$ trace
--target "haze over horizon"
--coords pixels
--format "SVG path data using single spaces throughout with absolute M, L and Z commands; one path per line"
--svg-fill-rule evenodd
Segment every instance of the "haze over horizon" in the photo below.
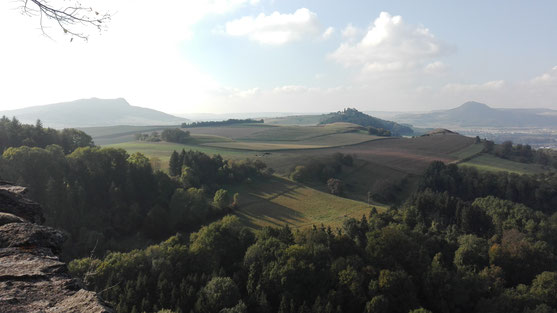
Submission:
M 108 10 L 115 13 L 107 31 L 98 35 L 93 31 L 88 42 L 72 41 L 54 28 L 46 30 L 53 40 L 43 36 L 36 21 L 19 13 L 14 2 L 0 3 L 0 40 L 5 48 L 0 51 L 0 84 L 2 91 L 0 111 L 87 98 L 126 98 L 132 105 L 154 109 L 173 114 L 251 112 L 326 112 L 351 107 L 364 111 L 424 111 L 453 108 L 467 101 L 479 101 L 495 108 L 557 108 L 557 21 L 554 17 L 557 3 L 550 1 L 527 3 L 516 1 L 449 3 L 438 1 L 422 3 L 396 1 L 364 2 L 306 1 L 230 0 L 177 3 L 167 0 L 156 2 L 98 0 L 95 9 Z

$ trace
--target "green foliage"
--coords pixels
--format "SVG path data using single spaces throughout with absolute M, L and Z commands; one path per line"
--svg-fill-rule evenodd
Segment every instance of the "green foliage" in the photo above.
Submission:
M 543 217 L 539 212 L 537 213 L 532 209 L 522 204 L 518 204 L 507 200 L 503 200 L 489 195 L 488 197 L 475 199 L 472 205 L 477 207 L 487 213 L 494 225 L 497 234 L 502 234 L 504 230 L 515 229 L 522 231 L 527 231 L 527 228 L 535 227 Z
M 224 189 L 220 189 L 215 192 L 215 194 L 213 200 L 214 205 L 218 208 L 221 209 L 225 209 L 229 207 L 230 203 L 230 199 L 228 191 Z
M 4 150 L 10 147 L 17 147 L 24 146 L 45 148 L 49 145 L 57 145 L 61 147 L 65 154 L 70 153 L 79 147 L 93 146 L 94 144 L 91 137 L 82 131 L 74 129 L 65 129 L 60 131 L 50 128 L 43 128 L 41 121 L 38 119 L 36 125 L 21 124 L 15 117 L 11 120 L 4 116 L 0 120 L 0 153 L 4 152 Z
M 409 311 L 409 313 L 432 313 L 432 312 L 423 308 L 418 308 L 420 309 L 417 309 Z
M 202 225 L 222 214 L 223 209 L 231 206 L 226 185 L 252 180 L 264 174 L 265 164 L 257 161 L 233 162 L 191 151 L 175 152 L 176 174 L 173 178 L 161 172 L 154 172 L 148 159 L 142 154 L 128 155 L 124 150 L 83 147 L 66 156 L 61 146 L 50 145 L 45 148 L 31 147 L 12 147 L 5 150 L 0 161 L 1 176 L 31 186 L 31 196 L 44 205 L 48 222 L 71 233 L 67 257 L 88 255 L 96 247 L 93 256 L 69 262 L 69 271 L 114 306 L 117 312 L 272 312 L 447 312 L 555 312 L 557 308 L 557 214 L 555 210 L 556 179 L 553 175 L 525 176 L 502 174 L 486 174 L 436 162 L 425 173 L 418 192 L 401 205 L 381 212 L 374 210 L 360 219 L 346 219 L 341 230 L 314 226 L 293 231 L 288 227 L 262 229 L 256 234 L 244 227 L 238 216 L 227 216 L 206 226 Z M 334 176 L 335 170 L 352 164 L 346 156 L 337 154 L 331 163 L 309 163 L 295 172 L 310 180 Z M 128 250 L 175 234 L 164 242 L 142 249 Z
M 181 143 L 185 144 L 186 143 L 190 140 L 190 132 L 188 131 L 184 131 L 178 128 L 173 128 L 175 129 L 164 129 L 161 134 L 161 139 L 168 142 Z
M 169 175 L 174 177 L 180 175 L 181 173 L 181 169 L 182 165 L 180 161 L 180 157 L 176 151 L 173 151 L 170 157 L 169 163 L 169 167 L 168 172 L 169 170 Z
M 553 307 L 553 308 L 557 307 L 557 272 L 544 272 L 536 276 L 536 277 L 532 282 L 530 293 L 539 301 Z
M 464 235 L 458 238 L 459 248 L 455 252 L 454 263 L 459 270 L 477 272 L 484 268 L 488 263 L 488 248 L 487 241 L 474 235 L 468 234 L 469 235 Z
M 446 194 L 430 193 L 418 205 L 424 207 L 428 198 L 433 207 L 416 209 L 416 203 L 410 201 L 399 208 L 380 213 L 374 211 L 358 220 L 349 220 L 341 231 L 318 227 L 293 232 L 287 227 L 262 229 L 256 236 L 242 226 L 238 218 L 230 216 L 204 227 L 189 236 L 175 236 L 159 245 L 126 253 L 111 253 L 101 260 L 89 259 L 76 260 L 70 263 L 72 273 L 81 277 L 96 291 L 104 290 L 103 297 L 122 308 L 137 306 L 137 310 L 149 311 L 153 308 L 171 308 L 176 311 L 191 312 L 462 312 L 551 312 L 557 308 L 554 298 L 557 279 L 554 247 L 536 238 L 548 231 L 555 236 L 557 232 L 548 225 L 556 222 L 542 214 L 537 229 L 524 234 L 515 229 L 505 230 L 501 236 L 492 228 L 481 234 L 471 234 L 458 226 L 454 217 L 442 223 L 448 211 L 445 207 L 454 205 Z M 106 288 L 115 282 L 120 282 L 114 291 Z M 513 214 L 503 216 L 513 219 Z
M 64 252 L 66 257 L 89 255 L 92 250 L 100 255 L 107 250 L 125 250 L 142 245 L 151 240 L 160 240 L 179 231 L 186 231 L 194 229 L 209 219 L 222 214 L 222 210 L 215 210 L 209 205 L 213 195 L 196 188 L 181 189 L 180 184 L 161 172 L 153 172 L 150 160 L 140 153 L 129 155 L 121 149 L 90 147 L 79 148 L 69 155 L 65 155 L 61 146 L 51 145 L 45 149 L 25 146 L 5 149 L 0 162 L 0 175 L 4 178 L 30 187 L 30 197 L 43 205 L 48 225 L 64 229 L 72 235 Z M 218 186 L 217 175 L 201 172 L 196 178 L 209 184 Z M 240 176 L 253 167 L 260 169 L 262 165 L 250 163 L 247 170 L 239 166 L 231 166 Z M 209 156 L 200 155 L 199 159 L 212 160 Z
M 179 172 L 181 184 L 187 188 L 193 187 L 198 188 L 202 188 L 209 193 L 214 192 L 224 185 L 238 183 L 255 179 L 264 175 L 267 165 L 261 161 L 248 159 L 241 161 L 233 161 L 225 160 L 219 155 L 209 156 L 201 152 L 190 150 L 183 150 L 178 154 L 175 150 L 170 157 L 169 170 L 171 176 L 176 176 Z
M 389 137 L 392 135 L 391 131 L 382 128 L 370 127 L 368 128 L 368 132 L 370 135 L 383 136 Z
M 162 140 L 161 137 L 160 133 L 158 131 L 154 131 L 150 133 L 136 133 L 134 137 L 138 141 L 156 142 L 160 142 Z
M 523 145 L 521 144 L 513 145 L 512 141 L 506 141 L 501 144 L 496 144 L 492 141 L 486 140 L 484 143 L 484 149 L 483 151 L 494 155 L 500 158 L 507 159 L 522 163 L 534 163 L 556 167 L 557 167 L 557 155 L 550 150 L 537 149 L 537 150 L 532 149 L 530 145 Z
M 205 287 L 200 291 L 200 295 L 196 305 L 197 311 L 209 313 L 216 312 L 221 312 L 221 309 L 232 308 L 237 304 L 240 299 L 240 294 L 238 288 L 232 279 L 228 277 L 215 277 L 209 281 Z
M 290 175 L 290 179 L 300 182 L 318 181 L 326 182 L 332 178 L 336 178 L 342 171 L 342 166 L 352 167 L 354 160 L 352 155 L 344 154 L 337 152 L 332 155 L 332 160 L 326 162 L 322 162 L 314 159 L 310 160 L 304 165 L 299 165 L 294 168 Z
M 520 175 L 504 172 L 495 173 L 487 172 L 482 172 L 470 167 L 459 167 L 453 164 L 446 165 L 438 161 L 434 161 L 429 167 L 421 179 L 419 189 L 422 190 L 430 189 L 436 192 L 447 192 L 452 196 L 458 197 L 467 201 L 472 201 L 477 198 L 481 197 L 492 196 L 517 203 L 522 203 L 528 207 L 536 209 L 546 213 L 555 212 L 557 205 L 557 173 L 551 173 L 536 175 Z

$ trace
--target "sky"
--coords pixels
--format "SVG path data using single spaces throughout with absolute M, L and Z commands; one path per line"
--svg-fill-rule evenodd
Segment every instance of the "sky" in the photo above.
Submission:
M 418 0 L 399 1 L 329 0 L 81 0 L 82 5 L 113 14 L 106 30 L 87 29 L 89 40 L 72 39 L 53 24 L 46 24 L 46 37 L 40 30 L 38 17 L 23 16 L 18 8 L 22 1 L 8 0 L 0 3 L 0 111 L 85 98 L 126 98 L 130 104 L 172 113 L 327 112 L 352 107 L 365 111 L 424 111 L 453 108 L 467 101 L 476 101 L 500 108 L 557 108 L 557 1 L 474 0 L 464 1 Z M 69 3 L 63 0 L 50 0 L 53 5 Z

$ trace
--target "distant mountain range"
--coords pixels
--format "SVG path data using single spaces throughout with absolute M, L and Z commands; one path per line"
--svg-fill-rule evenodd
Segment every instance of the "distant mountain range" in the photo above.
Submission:
M 138 126 L 151 125 L 178 125 L 189 120 L 184 118 L 178 117 L 155 110 L 130 105 L 124 98 L 112 99 L 106 99 L 90 98 L 67 102 L 37 106 L 14 110 L 4 111 L 0 111 L 0 116 L 6 116 L 10 118 L 14 116 L 23 123 L 34 124 L 39 118 L 45 126 L 56 128 L 75 127 L 89 127 L 123 125 L 134 125 Z
M 500 109 L 492 108 L 485 104 L 476 102 L 467 102 L 456 108 L 440 111 L 434 111 L 429 113 L 413 114 L 400 114 L 393 117 L 396 122 L 410 124 L 416 127 L 431 127 L 435 128 L 440 127 L 450 128 L 459 127 L 536 127 L 534 128 L 546 127 L 557 128 L 557 111 L 548 109 Z

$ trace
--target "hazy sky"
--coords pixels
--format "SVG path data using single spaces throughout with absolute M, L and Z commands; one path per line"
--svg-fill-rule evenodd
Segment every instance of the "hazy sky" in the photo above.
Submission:
M 484 102 L 494 107 L 546 107 L 557 109 L 557 1 L 435 1 L 431 0 L 385 1 L 316 0 L 310 1 L 282 0 L 81 0 L 83 4 L 115 13 L 108 29 L 100 35 L 92 29 L 88 43 L 64 36 L 54 27 L 46 30 L 53 39 L 44 37 L 38 27 L 38 20 L 21 15 L 17 9 L 18 1 L 7 0 L 0 3 L 0 110 L 93 97 L 108 98 L 125 97 L 131 104 L 174 113 L 207 112 L 321 112 L 353 107 L 363 110 L 412 111 L 451 108 L 469 100 Z

